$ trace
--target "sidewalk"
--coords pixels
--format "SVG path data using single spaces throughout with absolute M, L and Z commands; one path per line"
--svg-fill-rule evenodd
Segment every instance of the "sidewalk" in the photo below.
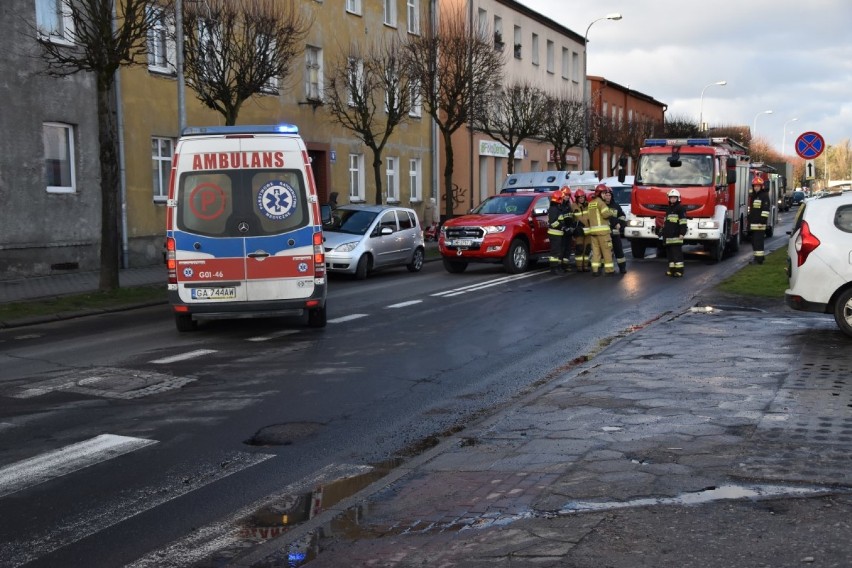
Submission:
M 510 408 L 441 442 L 438 446 L 394 470 L 392 474 L 283 535 L 232 556 L 228 566 L 391 567 L 567 567 L 578 568 L 693 567 L 847 567 L 852 565 L 852 403 L 852 362 L 848 342 L 829 317 L 795 312 L 782 306 L 768 310 L 733 305 L 706 310 L 731 298 L 706 298 L 690 308 L 632 332 L 564 375 Z

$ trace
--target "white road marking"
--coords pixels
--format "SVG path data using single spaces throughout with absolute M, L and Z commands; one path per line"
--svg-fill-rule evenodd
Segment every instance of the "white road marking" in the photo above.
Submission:
M 467 293 L 472 292 L 498 285 L 542 274 L 545 272 L 539 271 L 530 272 L 503 277 L 493 280 L 458 288 L 432 294 L 432 296 L 439 297 L 451 297 Z
M 423 301 L 421 300 L 410 300 L 412 301 L 408 301 L 395 304 L 387 306 L 386 309 L 390 309 L 401 308 L 421 303 Z
M 153 440 L 104 434 L 91 439 L 64 447 L 8 466 L 0 469 L 0 497 L 4 496 L 84 468 L 117 456 L 137 450 L 157 442 Z
M 282 331 L 263 336 L 252 337 L 247 339 L 248 341 L 257 342 L 261 342 L 271 340 L 280 337 L 295 334 L 300 332 L 297 330 L 286 330 Z
M 194 358 L 217 352 L 216 350 L 200 349 L 173 356 L 150 361 L 150 363 L 157 364 L 165 364 Z
M 77 542 L 166 503 L 272 458 L 273 454 L 253 454 L 245 452 L 236 452 L 196 466 L 192 471 L 174 471 L 164 473 L 159 482 L 133 489 L 128 489 L 112 499 L 104 499 L 68 512 L 61 520 L 41 533 L 32 534 L 28 541 L 0 541 L 0 557 L 4 566 L 12 568 L 21 566 L 71 544 Z
M 344 316 L 337 318 L 328 320 L 328 323 L 342 323 L 344 322 L 362 318 L 368 316 L 368 314 L 349 314 L 351 315 Z

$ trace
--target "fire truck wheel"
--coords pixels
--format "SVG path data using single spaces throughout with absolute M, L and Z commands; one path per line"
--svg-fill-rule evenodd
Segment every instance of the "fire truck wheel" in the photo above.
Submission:
M 529 262 L 529 252 L 525 243 L 518 239 L 514 239 L 510 245 L 508 254 L 503 259 L 505 269 L 510 273 L 514 274 L 521 273 L 527 270 Z

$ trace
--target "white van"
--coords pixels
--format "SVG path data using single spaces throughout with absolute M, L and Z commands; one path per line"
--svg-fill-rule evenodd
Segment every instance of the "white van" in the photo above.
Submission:
M 326 278 L 322 228 L 316 189 L 305 144 L 294 125 L 262 125 L 258 126 L 187 127 L 178 142 L 173 160 L 167 205 L 166 248 L 168 275 L 168 294 L 178 331 L 194 330 L 198 320 L 306 315 L 309 327 L 326 326 Z

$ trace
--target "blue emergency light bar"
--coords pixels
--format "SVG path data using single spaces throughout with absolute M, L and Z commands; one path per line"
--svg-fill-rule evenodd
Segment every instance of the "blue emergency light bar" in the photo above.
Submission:
M 182 133 L 183 136 L 204 135 L 232 135 L 255 134 L 299 134 L 299 129 L 297 125 L 285 123 L 274 125 L 246 125 L 186 127 Z
M 712 141 L 708 138 L 702 138 L 698 139 L 645 139 L 645 146 L 681 146 L 685 145 L 692 146 L 710 146 Z

